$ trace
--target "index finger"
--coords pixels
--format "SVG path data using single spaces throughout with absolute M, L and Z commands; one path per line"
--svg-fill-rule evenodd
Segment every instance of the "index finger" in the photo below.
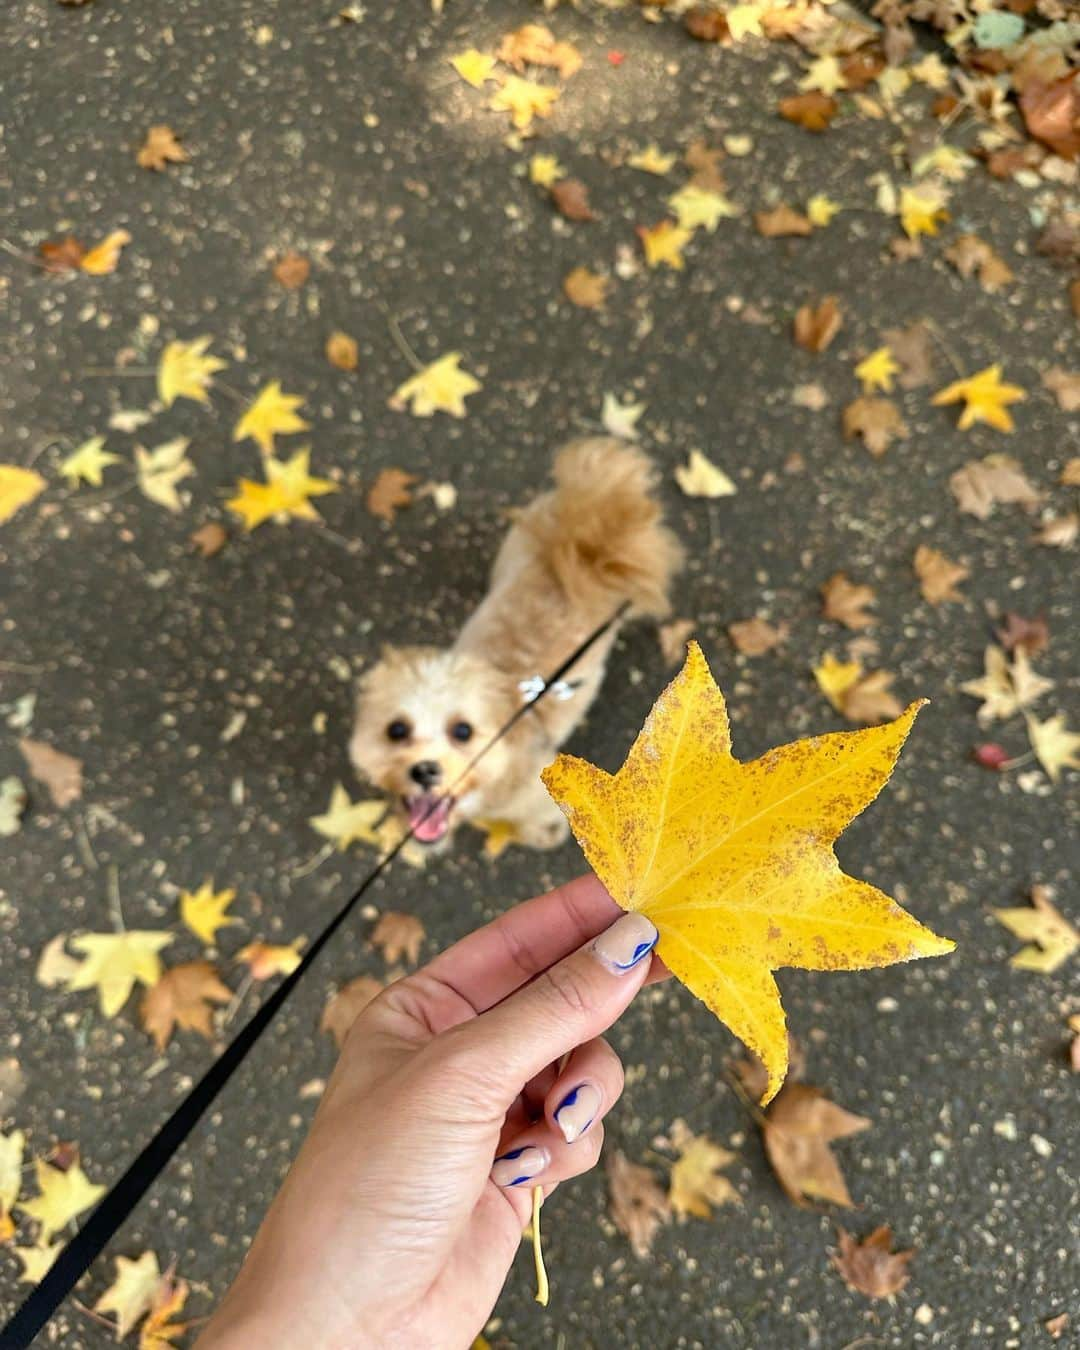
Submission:
M 477 1014 L 487 1011 L 536 976 L 607 928 L 621 911 L 594 874 L 588 874 L 521 904 L 456 943 L 429 963 L 424 973 L 453 989 Z

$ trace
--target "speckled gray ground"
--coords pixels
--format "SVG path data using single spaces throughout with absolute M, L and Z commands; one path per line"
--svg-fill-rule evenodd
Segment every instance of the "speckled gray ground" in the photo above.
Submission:
M 979 728 L 957 683 L 977 673 L 993 605 L 1047 613 L 1056 638 L 1039 667 L 1058 684 L 1042 709 L 1076 711 L 1069 586 L 1076 556 L 1031 547 L 1028 518 L 1008 507 L 983 524 L 956 511 L 945 480 L 965 459 L 1007 448 L 1065 510 L 1057 476 L 1079 429 L 1039 386 L 1041 371 L 1077 358 L 1061 273 L 1031 253 L 1030 194 L 976 174 L 956 192 L 955 227 L 974 227 L 1014 264 L 1020 284 L 1003 300 L 948 269 L 935 242 L 915 265 L 886 260 L 896 224 L 873 210 L 852 211 L 809 240 L 766 241 L 741 221 L 696 238 L 685 274 L 645 273 L 616 283 L 606 314 L 572 310 L 558 289 L 572 265 L 611 265 L 616 245 L 659 218 L 669 183 L 613 165 L 631 147 L 748 131 L 755 153 L 726 165 L 732 196 L 751 208 L 820 191 L 870 205 L 869 174 L 888 167 L 904 132 L 863 118 L 815 139 L 773 117 L 773 73 L 793 63 L 780 47 L 724 53 L 630 16 L 560 12 L 556 27 L 587 55 L 538 142 L 589 182 L 600 222 L 569 227 L 519 174 L 528 153 L 504 146 L 505 123 L 445 63 L 533 16 L 527 4 L 450 2 L 440 20 L 421 1 L 369 6 L 360 24 L 332 25 L 334 5 L 177 0 L 166 7 L 99 0 L 82 10 L 25 0 L 3 15 L 6 242 L 24 252 L 69 230 L 90 241 L 122 225 L 134 236 L 114 276 L 53 279 L 3 254 L 2 459 L 42 469 L 50 491 L 0 531 L 3 597 L 0 703 L 37 691 L 31 734 L 85 759 L 83 803 L 58 813 L 37 788 L 22 833 L 2 843 L 3 1053 L 20 1059 L 28 1083 L 11 1116 L 38 1150 L 76 1138 L 93 1179 L 111 1179 L 208 1062 L 207 1043 L 181 1033 L 160 1063 L 129 1009 L 105 1023 L 90 996 L 43 990 L 32 975 L 43 942 L 60 932 L 108 929 L 107 870 L 115 864 L 128 925 L 176 926 L 176 891 L 211 876 L 239 891 L 226 957 L 248 938 L 311 935 L 366 867 L 358 852 L 297 876 L 319 844 L 306 823 L 343 779 L 351 681 L 387 639 L 448 640 L 479 594 L 508 509 L 542 484 L 551 448 L 596 421 L 605 389 L 647 400 L 646 439 L 665 472 L 667 505 L 694 558 L 678 592 L 727 690 L 741 754 L 838 723 L 809 680 L 808 663 L 846 635 L 818 618 L 817 586 L 839 566 L 878 587 L 880 657 L 903 697 L 932 696 L 891 790 L 841 841 L 844 865 L 888 888 L 960 945 L 954 958 L 861 975 L 784 977 L 790 1021 L 811 1046 L 809 1076 L 874 1127 L 839 1150 L 859 1207 L 843 1221 L 861 1235 L 883 1221 L 918 1251 L 911 1283 L 892 1307 L 850 1294 L 827 1264 L 836 1215 L 793 1209 L 769 1173 L 754 1126 L 720 1079 L 731 1040 L 683 990 L 665 986 L 640 999 L 613 1034 L 631 1081 L 608 1137 L 639 1162 L 674 1115 L 736 1149 L 741 1209 L 664 1230 L 646 1263 L 611 1229 L 600 1175 L 563 1189 L 545 1211 L 554 1301 L 540 1312 L 523 1259 L 498 1306 L 497 1346 L 1039 1346 L 1044 1318 L 1079 1306 L 1076 1085 L 1063 1063 L 1064 1013 L 1076 1010 L 1075 969 L 1044 978 L 1008 968 L 1013 941 L 989 914 L 1043 880 L 1075 916 L 1076 778 L 1041 796 L 967 762 Z M 312 1113 L 300 1087 L 330 1070 L 334 1051 L 315 1026 L 330 988 L 358 972 L 383 970 L 361 920 L 342 936 L 112 1249 L 175 1256 L 202 1313 L 226 1284 Z M 985 428 L 965 434 L 919 390 L 903 397 L 912 438 L 878 462 L 839 438 L 837 409 L 855 393 L 850 364 L 888 327 L 929 314 L 965 370 L 999 359 L 1030 395 L 1011 440 Z M 99 371 L 153 365 L 163 340 L 206 333 L 232 362 L 209 411 L 182 401 L 141 434 L 147 445 L 186 433 L 198 471 L 175 518 L 136 494 L 67 493 L 55 467 L 118 407 L 146 407 L 153 382 Z M 319 503 L 330 528 L 267 525 L 204 562 L 186 544 L 258 456 L 229 439 L 238 404 L 273 377 L 306 398 L 315 471 L 337 476 L 344 491 Z M 581 866 L 575 848 L 485 860 L 472 838 L 423 873 L 400 869 L 378 885 L 374 903 L 420 915 L 430 951 Z M 651 631 L 621 639 L 604 696 L 573 748 L 614 767 L 666 674 Z M 386 331 L 385 305 L 424 360 L 457 348 L 485 385 L 462 422 L 394 414 L 385 400 L 409 371 Z M 457 508 L 441 515 L 425 500 L 387 527 L 365 513 L 362 489 L 385 464 L 458 485 Z M 965 601 L 934 611 L 919 599 L 909 562 L 917 542 L 940 545 L 973 568 Z M 793 308 L 826 287 L 846 301 L 850 322 L 828 355 L 814 359 L 789 341 Z M 670 469 L 698 445 L 736 478 L 738 496 L 708 505 L 679 496 Z M 734 655 L 723 626 L 757 611 L 794 624 L 787 648 L 754 662 Z M 193 161 L 157 177 L 136 168 L 132 151 L 155 121 L 181 131 Z M 105 1347 L 111 1335 L 69 1305 L 51 1328 L 49 1344 Z M 310 282 L 290 295 L 269 278 L 268 258 L 291 247 L 315 260 Z M 359 373 L 332 371 L 321 350 L 333 327 L 361 340 Z M 808 379 L 826 386 L 831 406 L 814 415 L 792 405 L 791 387 Z M 14 1305 L 16 1262 L 0 1251 L 1 1308 Z M 0 774 L 23 771 L 14 730 L 4 729 Z M 80 1291 L 91 1302 L 109 1277 L 102 1262 Z M 999 733 L 1012 753 L 1026 749 L 1022 722 Z M 169 959 L 195 957 L 195 939 L 179 935 Z M 228 744 L 220 734 L 238 709 L 247 723 Z M 135 438 L 112 431 L 108 445 L 127 458 Z M 806 472 L 782 471 L 797 450 Z

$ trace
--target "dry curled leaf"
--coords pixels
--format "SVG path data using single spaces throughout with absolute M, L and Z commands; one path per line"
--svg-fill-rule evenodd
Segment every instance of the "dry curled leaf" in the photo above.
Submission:
M 704 140 L 698 139 L 690 143 L 684 155 L 684 163 L 692 172 L 689 184 L 706 191 L 721 193 L 725 190 L 725 184 L 719 164 L 725 155 L 722 147 L 710 147 Z
M 167 969 L 156 984 L 144 995 L 139 1010 L 141 1025 L 152 1037 L 158 1050 L 163 1052 L 175 1027 L 196 1031 L 208 1039 L 212 1038 L 212 1005 L 230 1003 L 233 993 L 221 980 L 215 967 L 207 961 L 195 960 Z
M 564 80 L 572 77 L 582 65 L 582 59 L 578 50 L 570 43 L 556 40 L 552 32 L 543 25 L 530 23 L 504 36 L 497 52 L 497 58 L 521 74 L 529 64 L 556 69 Z
M 1034 536 L 1035 542 L 1046 547 L 1065 549 L 1071 548 L 1080 534 L 1080 513 L 1071 512 L 1065 515 L 1051 518 L 1042 522 Z
M 286 945 L 268 944 L 260 940 L 247 945 L 236 954 L 236 960 L 248 964 L 251 978 L 257 981 L 267 980 L 279 974 L 289 975 L 299 966 L 301 959 L 300 950 L 304 943 L 304 938 L 299 938 Z
M 193 532 L 189 537 L 189 544 L 202 558 L 209 558 L 215 556 L 225 545 L 228 539 L 228 533 L 224 526 L 217 522 L 208 522 Z
M 563 280 L 563 290 L 568 300 L 576 306 L 589 309 L 602 309 L 606 302 L 610 279 L 592 272 L 583 265 L 573 269 Z
M 780 1088 L 787 1066 L 787 1031 L 773 969 L 790 966 L 813 969 L 861 969 L 950 951 L 953 945 L 931 933 L 882 892 L 841 872 L 831 845 L 843 829 L 883 789 L 921 704 L 913 704 L 897 721 L 872 730 L 821 736 L 774 749 L 749 764 L 732 756 L 726 706 L 697 643 L 690 643 L 684 668 L 661 694 L 621 768 L 614 776 L 574 756 L 560 754 L 542 773 L 543 782 L 566 816 L 590 864 L 617 904 L 648 917 L 659 930 L 658 952 L 670 970 L 769 1067 L 771 1097 Z
M 1029 657 L 1034 657 L 1047 648 L 1050 640 L 1049 629 L 1045 614 L 1040 614 L 1033 618 L 1028 618 L 1012 611 L 1007 611 L 1004 615 L 1004 624 L 997 629 L 997 638 L 1002 647 L 1008 652 L 1013 652 L 1017 648 L 1022 648 Z
M 152 171 L 163 171 L 169 163 L 183 163 L 189 161 L 190 156 L 178 140 L 175 133 L 168 125 L 158 124 L 150 127 L 144 143 L 137 153 L 137 162 L 139 166 Z
M 993 295 L 1016 280 L 1012 270 L 990 245 L 974 234 L 966 233 L 958 236 L 943 254 L 964 278 L 977 274 L 982 288 Z
M 383 984 L 373 976 L 359 975 L 339 989 L 325 1005 L 318 1030 L 332 1035 L 339 1050 L 344 1046 L 345 1038 L 359 1015 L 382 990 Z
M 690 619 L 676 619 L 658 627 L 657 635 L 663 661 L 669 666 L 681 663 L 685 656 L 686 644 L 696 627 L 695 621 Z
M 845 439 L 861 438 L 868 451 L 877 458 L 883 455 L 888 449 L 894 439 L 906 439 L 909 434 L 909 429 L 896 404 L 888 398 L 863 395 L 854 400 L 842 410 L 842 423 Z
M 917 321 L 904 328 L 885 330 L 883 336 L 899 366 L 898 381 L 902 388 L 911 389 L 929 383 L 933 377 L 932 332 L 924 321 Z
M 763 655 L 784 641 L 788 635 L 789 624 L 783 623 L 774 626 L 757 615 L 747 620 L 733 622 L 726 627 L 728 635 L 736 650 L 742 654 L 751 657 Z
M 1028 133 L 1049 147 L 1054 153 L 1067 161 L 1076 161 L 1080 156 L 1080 81 L 1076 78 L 1080 72 L 1074 70 L 1048 84 L 1034 78 L 1026 83 L 1019 97 L 1020 107 Z
M 1053 393 L 1060 409 L 1066 412 L 1080 411 L 1080 371 L 1068 372 L 1061 367 L 1055 365 L 1042 374 L 1042 384 Z M 1077 482 L 1080 483 L 1080 461 L 1076 461 L 1077 465 Z
M 328 361 L 331 365 L 340 370 L 350 372 L 357 369 L 359 358 L 358 345 L 355 339 L 342 331 L 334 331 L 327 339 L 325 346 L 325 354 Z
M 671 1210 L 668 1198 L 651 1170 L 630 1162 L 621 1150 L 615 1150 L 608 1158 L 607 1168 L 611 1217 L 617 1229 L 627 1237 L 635 1254 L 643 1259 L 649 1256 L 653 1242 L 661 1225 L 670 1221 Z
M 398 509 L 411 505 L 413 500 L 411 486 L 418 481 L 417 475 L 391 466 L 381 470 L 367 493 L 366 503 L 368 511 L 392 524 Z
M 845 693 L 841 701 L 841 711 L 847 720 L 858 724 L 873 725 L 901 716 L 903 706 L 891 689 L 895 677 L 890 671 L 878 670 L 867 673 L 854 682 Z
M 60 273 L 79 269 L 87 249 L 72 235 L 58 241 L 46 241 L 39 246 L 38 253 L 45 271 Z
M 294 252 L 288 252 L 276 261 L 272 270 L 275 278 L 285 289 L 292 290 L 297 289 L 305 283 L 310 273 L 310 263 L 306 258 Z
M 415 965 L 418 960 L 420 949 L 426 935 L 424 925 L 416 916 L 388 910 L 380 918 L 370 937 L 371 944 L 379 949 L 387 963 L 392 966 L 404 958 L 408 964 Z
M 956 585 L 970 576 L 970 569 L 962 564 L 953 562 L 940 551 L 920 543 L 914 556 L 913 565 L 923 597 L 931 604 L 938 605 L 947 601 L 960 601 L 964 597 L 955 589 Z
M 813 230 L 812 223 L 807 216 L 786 204 L 781 204 L 770 210 L 757 212 L 754 217 L 755 227 L 761 235 L 767 238 L 810 235 Z
M 876 622 L 875 616 L 867 612 L 866 607 L 874 603 L 876 598 L 874 589 L 866 584 L 853 582 L 841 571 L 832 575 L 820 589 L 822 597 L 822 613 L 825 618 L 842 624 L 847 628 L 858 631 L 871 626 Z
M 800 307 L 795 316 L 794 325 L 794 339 L 797 345 L 815 353 L 823 352 L 835 338 L 843 324 L 843 315 L 836 297 L 829 295 L 815 306 L 808 303 Z
M 790 96 L 780 100 L 777 106 L 779 114 L 784 118 L 810 132 L 822 132 L 826 130 L 840 109 L 836 99 L 820 91 L 810 91 L 798 95 Z
M 24 737 L 19 742 L 19 747 L 32 777 L 46 786 L 55 805 L 61 810 L 82 796 L 82 761 L 59 751 L 44 743 Z
M 721 42 L 728 41 L 731 35 L 726 16 L 720 9 L 699 7 L 698 6 L 688 11 L 684 16 L 684 27 L 689 35 L 699 41 L 706 42 Z
M 593 221 L 598 218 L 588 202 L 588 187 L 583 181 L 573 178 L 565 178 L 555 182 L 550 189 L 550 195 L 553 203 L 561 215 L 567 219 L 577 222 Z
M 781 1186 L 791 1201 L 801 1207 L 809 1201 L 821 1201 L 847 1207 L 853 1203 L 838 1161 L 829 1144 L 865 1130 L 872 1124 L 868 1119 L 849 1112 L 827 1099 L 819 1088 L 799 1083 L 787 1083 L 770 1107 L 762 1127 L 766 1154 Z
M 889 1225 L 881 1225 L 860 1243 L 841 1227 L 838 1231 L 838 1250 L 832 1257 L 832 1263 L 839 1272 L 850 1289 L 873 1299 L 892 1298 L 903 1289 L 910 1279 L 909 1264 L 916 1250 L 892 1251 L 892 1233 Z

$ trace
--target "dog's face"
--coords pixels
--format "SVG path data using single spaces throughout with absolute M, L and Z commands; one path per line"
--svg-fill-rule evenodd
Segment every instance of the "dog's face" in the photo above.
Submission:
M 445 838 L 459 816 L 470 817 L 479 807 L 486 788 L 497 783 L 506 770 L 508 749 L 502 742 L 487 753 L 481 763 L 470 768 L 470 762 L 515 709 L 508 678 L 484 662 L 427 646 L 384 650 L 381 661 L 367 673 L 361 684 L 350 754 L 355 767 L 396 802 L 419 841 L 431 845 Z

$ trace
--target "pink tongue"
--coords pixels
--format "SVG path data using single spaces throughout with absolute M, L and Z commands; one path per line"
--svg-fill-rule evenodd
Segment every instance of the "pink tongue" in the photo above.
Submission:
M 423 842 L 434 842 L 440 839 L 446 832 L 451 804 L 451 799 L 425 795 L 411 799 L 408 804 L 410 826 L 416 838 Z

